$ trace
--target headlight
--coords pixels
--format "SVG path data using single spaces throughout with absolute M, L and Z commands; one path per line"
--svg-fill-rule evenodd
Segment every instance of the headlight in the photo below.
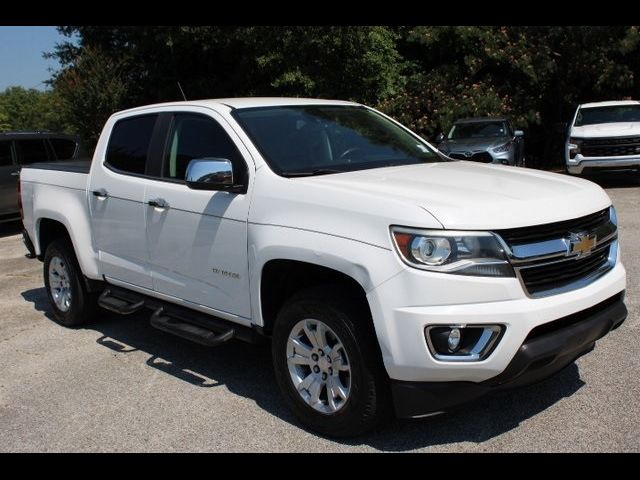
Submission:
M 495 152 L 500 153 L 508 151 L 511 147 L 512 146 L 512 142 L 510 141 L 505 144 L 494 148 L 492 150 Z
M 583 139 L 579 138 L 569 138 L 568 146 L 569 154 L 569 158 L 572 159 L 578 154 L 581 153 L 581 147 L 583 143 Z
M 392 226 L 391 231 L 394 244 L 402 260 L 410 266 L 421 269 L 444 273 L 479 276 L 508 277 L 513 277 L 514 273 L 504 250 L 495 236 L 488 232 L 446 231 L 442 230 L 422 230 Z

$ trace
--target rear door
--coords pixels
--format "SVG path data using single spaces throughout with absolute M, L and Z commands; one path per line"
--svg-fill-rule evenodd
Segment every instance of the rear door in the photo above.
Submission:
M 18 168 L 14 162 L 13 148 L 11 140 L 0 140 L 0 217 L 7 216 L 18 212 L 17 191 Z
M 115 122 L 106 148 L 96 152 L 96 157 L 92 166 L 89 190 L 89 201 L 94 242 L 97 248 L 102 271 L 106 278 L 117 284 L 152 289 L 152 282 L 149 265 L 149 256 L 146 240 L 146 209 L 143 203 L 146 189 L 150 182 L 146 172 L 156 152 L 153 147 L 157 128 L 161 128 L 158 114 L 146 114 L 126 117 Z

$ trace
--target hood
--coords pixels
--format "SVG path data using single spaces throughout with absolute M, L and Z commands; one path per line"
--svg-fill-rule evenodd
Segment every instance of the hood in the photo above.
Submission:
M 582 138 L 598 137 L 629 136 L 640 135 L 640 122 L 615 122 L 581 126 L 573 126 L 571 130 L 571 136 Z
M 307 193 L 315 186 L 347 201 L 359 193 L 367 197 L 371 209 L 385 209 L 389 205 L 405 204 L 409 207 L 418 207 L 429 213 L 447 229 L 480 230 L 510 228 L 542 224 L 571 219 L 590 214 L 611 205 L 611 201 L 602 188 L 589 181 L 564 175 L 523 168 L 462 161 L 390 167 L 296 179 Z M 421 227 L 421 218 L 415 218 L 412 226 Z M 398 214 L 398 221 L 407 221 L 406 216 Z
M 481 150 L 485 150 L 503 145 L 511 139 L 505 136 L 506 137 L 493 137 L 475 138 L 455 139 L 447 140 L 440 145 L 446 148 L 450 151 Z

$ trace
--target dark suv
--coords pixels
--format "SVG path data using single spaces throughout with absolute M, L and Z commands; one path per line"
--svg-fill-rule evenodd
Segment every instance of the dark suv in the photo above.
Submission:
M 10 132 L 0 133 L 0 222 L 12 220 L 19 218 L 19 206 L 16 192 L 19 172 L 22 165 L 42 162 L 78 160 L 87 157 L 78 136 L 38 131 L 29 131 L 27 132 Z

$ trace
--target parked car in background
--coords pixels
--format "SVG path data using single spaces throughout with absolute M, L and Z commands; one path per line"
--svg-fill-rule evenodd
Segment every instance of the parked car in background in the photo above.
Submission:
M 525 166 L 524 143 L 524 133 L 520 130 L 515 130 L 508 118 L 471 118 L 457 120 L 454 124 L 446 137 L 441 133 L 436 139 L 440 151 L 451 158 L 474 161 L 484 163 L 495 163 L 508 165 Z
M 608 101 L 579 105 L 572 121 L 565 145 L 566 171 L 571 174 L 583 174 L 596 171 L 611 170 L 625 170 L 634 169 L 640 172 L 640 101 Z
M 75 160 L 85 157 L 85 153 L 78 136 L 41 131 L 0 132 L 0 222 L 10 221 L 19 218 L 19 207 L 16 193 L 18 177 L 21 166 L 39 162 L 50 162 Z

